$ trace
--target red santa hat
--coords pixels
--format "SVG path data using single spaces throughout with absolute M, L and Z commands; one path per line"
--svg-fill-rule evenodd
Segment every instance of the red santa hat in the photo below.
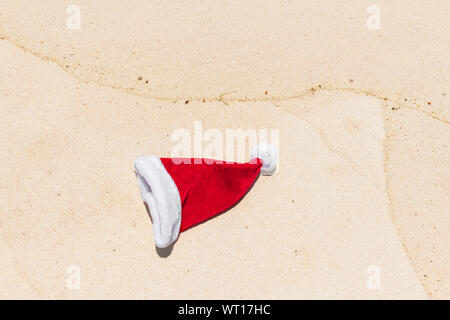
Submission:
M 154 241 L 157 247 L 162 248 L 168 247 L 177 240 L 179 233 L 220 213 L 234 206 L 249 190 L 259 175 L 271 175 L 276 172 L 277 160 L 277 152 L 269 143 L 262 143 L 252 148 L 250 161 L 246 163 L 233 163 L 207 159 L 181 158 L 160 158 L 154 155 L 139 157 L 134 164 L 142 199 L 148 206 L 152 220 Z

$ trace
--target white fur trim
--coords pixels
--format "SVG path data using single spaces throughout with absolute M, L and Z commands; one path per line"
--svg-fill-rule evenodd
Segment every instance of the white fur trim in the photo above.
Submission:
M 272 175 L 276 172 L 277 168 L 278 156 L 277 150 L 270 144 L 266 142 L 261 143 L 252 147 L 250 152 L 250 156 L 251 160 L 258 158 L 262 161 L 263 164 L 261 168 L 261 175 Z
M 134 164 L 138 181 L 139 188 L 144 201 L 148 206 L 152 218 L 153 226 L 152 225 L 154 239 L 156 246 L 160 248 L 164 248 L 169 246 L 176 241 L 178 237 L 181 223 L 181 202 L 179 192 L 174 181 L 166 170 L 159 157 L 155 156 L 145 156 L 137 159 Z

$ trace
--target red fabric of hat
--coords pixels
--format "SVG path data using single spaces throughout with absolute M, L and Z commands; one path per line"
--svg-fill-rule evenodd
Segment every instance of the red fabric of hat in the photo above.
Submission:
M 235 164 L 237 163 L 230 164 L 226 163 L 220 164 L 214 163 L 209 165 L 207 159 L 185 159 L 161 158 L 162 163 L 174 181 L 178 189 L 182 206 L 182 217 L 180 231 L 183 231 L 192 226 L 208 219 L 234 206 L 247 192 L 253 184 L 259 175 L 262 164 L 261 159 L 255 159 L 254 163 Z M 184 161 L 180 164 L 175 164 L 181 161 Z

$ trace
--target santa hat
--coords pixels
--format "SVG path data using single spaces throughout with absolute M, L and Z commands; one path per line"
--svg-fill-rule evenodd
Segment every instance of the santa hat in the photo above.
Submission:
M 262 143 L 252 148 L 250 161 L 246 163 L 233 163 L 207 159 L 181 158 L 160 158 L 154 155 L 141 157 L 136 160 L 134 165 L 142 198 L 147 205 L 152 219 L 154 240 L 157 247 L 162 248 L 168 247 L 177 240 L 179 233 L 220 213 L 234 206 L 249 190 L 260 174 L 265 175 L 271 175 L 275 172 L 277 164 L 277 152 L 270 144 Z

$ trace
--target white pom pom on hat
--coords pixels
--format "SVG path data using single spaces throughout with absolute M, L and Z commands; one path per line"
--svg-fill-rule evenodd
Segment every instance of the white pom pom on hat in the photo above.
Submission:
M 277 171 L 278 155 L 277 150 L 270 144 L 266 142 L 263 142 L 259 144 L 252 147 L 250 153 L 250 159 L 252 160 L 259 157 L 263 164 L 261 168 L 261 175 L 272 175 Z

